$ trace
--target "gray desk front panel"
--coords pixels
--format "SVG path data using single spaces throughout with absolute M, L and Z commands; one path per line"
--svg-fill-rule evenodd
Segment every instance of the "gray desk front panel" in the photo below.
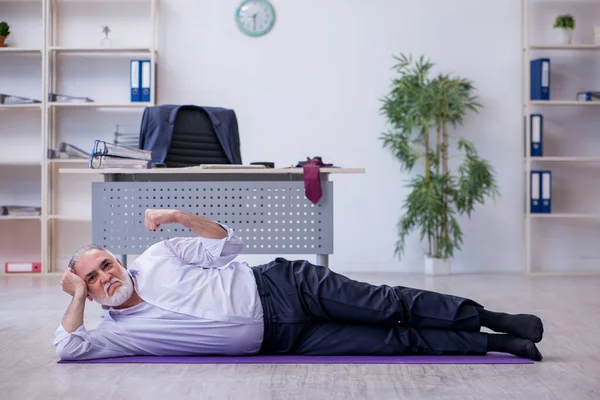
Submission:
M 305 197 L 304 183 L 300 181 L 289 181 L 269 182 L 260 181 L 248 182 L 157 181 L 152 182 L 92 182 L 92 238 L 94 243 L 105 247 L 116 254 L 140 254 L 151 245 L 161 240 L 179 236 L 196 236 L 188 229 L 175 224 L 166 225 L 153 232 L 147 230 L 144 225 L 144 213 L 147 208 L 173 208 L 203 216 L 222 223 L 234 229 L 245 245 L 244 254 L 333 254 L 333 182 L 321 181 L 323 196 L 316 206 Z

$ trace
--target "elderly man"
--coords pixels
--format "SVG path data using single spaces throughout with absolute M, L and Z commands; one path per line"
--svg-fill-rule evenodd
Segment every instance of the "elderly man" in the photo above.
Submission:
M 127 270 L 110 252 L 92 244 L 76 251 L 62 279 L 62 289 L 72 296 L 72 300 L 55 334 L 54 346 L 59 357 L 65 360 L 79 360 L 134 355 L 248 355 L 257 353 L 322 355 L 483 354 L 489 351 L 505 352 L 539 361 L 542 357 L 535 344 L 542 339 L 543 327 L 539 317 L 526 314 L 513 315 L 488 311 L 472 300 L 413 288 L 383 285 L 377 286 L 349 279 L 324 267 L 312 265 L 306 261 L 289 261 L 279 257 L 267 264 L 253 267 L 236 260 L 244 245 L 230 228 L 205 218 L 177 210 L 146 210 L 145 226 L 152 231 L 164 224 L 180 223 L 195 233 L 197 237 L 177 237 L 156 243 L 139 256 Z M 99 302 L 106 310 L 104 319 L 95 330 L 87 330 L 83 324 L 85 299 Z M 502 334 L 479 332 L 482 326 Z

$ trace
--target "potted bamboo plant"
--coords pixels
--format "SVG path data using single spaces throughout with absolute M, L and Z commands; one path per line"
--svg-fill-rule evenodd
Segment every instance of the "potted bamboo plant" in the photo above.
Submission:
M 556 29 L 557 35 L 558 40 L 560 44 L 571 44 L 572 40 L 572 34 L 575 27 L 575 21 L 574 17 L 570 14 L 564 14 L 556 16 L 553 28 Z
M 472 83 L 465 79 L 442 74 L 432 77 L 430 75 L 433 64 L 422 56 L 415 63 L 410 56 L 395 57 L 397 64 L 393 67 L 399 76 L 394 79 L 390 93 L 383 98 L 381 110 L 386 117 L 391 127 L 390 131 L 381 135 L 384 148 L 389 148 L 401 164 L 401 169 L 411 173 L 418 162 L 422 165 L 422 172 L 413 177 L 407 185 L 411 190 L 404 203 L 404 212 L 397 226 L 399 236 L 396 244 L 395 255 L 403 255 L 405 238 L 413 231 L 418 230 L 421 240 L 426 239 L 425 272 L 431 275 L 446 274 L 450 273 L 450 261 L 456 250 L 460 250 L 463 240 L 463 234 L 456 217 L 466 214 L 470 217 L 477 203 L 482 204 L 487 197 L 493 197 L 499 193 L 493 169 L 487 161 L 480 158 L 474 144 L 462 137 L 452 138 L 448 128 L 462 125 L 466 112 L 475 111 L 481 107 L 473 93 L 475 89 Z M 449 157 L 460 156 L 459 167 L 452 171 L 449 165 Z
M 7 22 L 2 21 L 4 22 L 0 22 L 0 47 L 8 47 L 5 43 L 6 38 L 10 35 L 10 27 Z

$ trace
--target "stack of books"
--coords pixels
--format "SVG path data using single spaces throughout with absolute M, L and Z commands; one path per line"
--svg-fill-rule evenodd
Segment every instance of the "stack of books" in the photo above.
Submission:
M 95 101 L 87 97 L 79 97 L 73 96 L 54 93 L 49 93 L 48 98 L 50 102 L 73 103 L 86 103 L 93 102 Z
M 37 216 L 41 215 L 41 208 L 39 207 L 28 206 L 10 205 L 6 205 L 4 206 L 0 206 L 0 211 L 2 216 Z
M 139 127 L 126 127 L 117 125 L 114 133 L 114 137 L 113 144 L 119 145 L 127 147 L 138 148 L 139 146 L 139 139 L 140 135 L 139 131 Z
M 84 150 L 69 143 L 65 142 L 60 142 L 57 149 L 48 149 L 48 159 L 87 159 L 90 157 L 90 153 L 85 151 Z
M 96 140 L 89 160 L 89 167 L 94 169 L 117 168 L 132 168 L 143 169 L 152 167 L 151 156 L 151 152 L 147 150 L 143 150 L 114 144 L 99 140 Z
M 42 103 L 38 100 L 36 100 L 28 98 L 16 96 L 13 95 L 0 93 L 0 104 L 29 104 Z

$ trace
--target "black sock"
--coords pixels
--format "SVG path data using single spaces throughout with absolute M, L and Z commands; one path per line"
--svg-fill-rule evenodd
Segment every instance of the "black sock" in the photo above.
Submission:
M 503 334 L 487 334 L 487 350 L 490 351 L 509 353 L 519 357 L 526 358 L 536 361 L 542 361 L 542 355 L 539 351 L 534 343 L 530 340 L 515 337 Z
M 494 331 L 506 333 L 523 339 L 527 339 L 536 343 L 542 340 L 543 332 L 543 325 L 541 319 L 535 315 L 523 314 L 514 315 L 489 311 L 478 307 L 480 321 L 480 325 L 488 328 Z

